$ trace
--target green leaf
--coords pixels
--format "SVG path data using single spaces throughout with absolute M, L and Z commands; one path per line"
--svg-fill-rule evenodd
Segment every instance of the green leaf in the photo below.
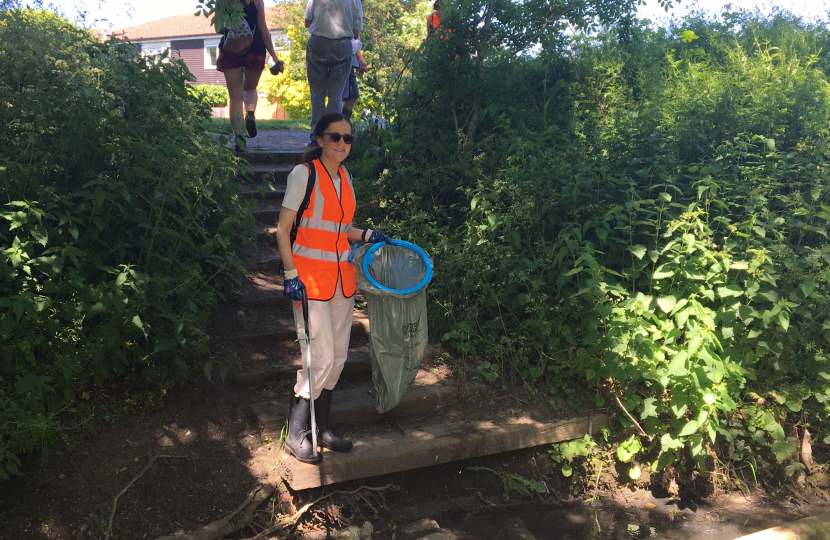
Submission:
M 717 291 L 718 297 L 722 298 L 726 298 L 742 296 L 744 293 L 743 289 L 737 285 L 729 285 L 718 287 Z
M 667 374 L 671 376 L 682 376 L 688 373 L 686 366 L 686 361 L 688 357 L 688 353 L 685 351 L 680 351 L 673 357 L 669 365 Z
M 639 244 L 632 246 L 627 246 L 627 248 L 637 259 L 641 260 L 645 255 L 647 251 L 646 246 Z
M 789 317 L 789 316 L 786 312 L 782 311 L 781 310 L 778 314 L 779 325 L 780 324 L 786 333 L 787 329 L 788 330 L 790 322 Z
M 123 285 L 127 278 L 127 273 L 123 272 L 117 276 L 115 283 L 116 287 L 120 287 Z
M 690 43 L 695 40 L 699 39 L 699 36 L 695 34 L 695 32 L 691 30 L 686 30 L 681 32 L 679 36 L 682 42 L 686 43 Z
M 639 439 L 636 435 L 632 435 L 626 440 L 621 442 L 618 446 L 616 452 L 617 457 L 621 462 L 626 463 L 632 460 L 635 455 L 643 448 Z
M 635 465 L 635 466 L 630 469 L 628 474 L 630 479 L 635 481 L 639 480 L 640 477 L 642 473 L 640 467 Z
M 561 469 L 562 474 L 565 478 L 569 477 L 573 474 L 573 470 L 571 466 L 567 464 L 564 464 Z
M 643 420 L 649 417 L 658 417 L 657 406 L 657 400 L 654 398 L 646 398 L 643 402 L 642 411 L 640 416 L 642 421 Z
M 671 296 L 661 297 L 657 299 L 657 303 L 661 310 L 665 313 L 669 314 L 673 310 L 677 303 L 677 297 L 669 295 Z
M 657 280 L 661 279 L 670 278 L 674 276 L 676 272 L 672 270 L 664 270 L 665 264 L 656 268 L 652 276 L 652 279 Z
M 689 436 L 693 434 L 697 431 L 699 426 L 697 420 L 688 421 L 677 436 L 681 437 Z
M 143 330 L 144 326 L 142 321 L 139 315 L 135 315 L 132 319 L 132 323 L 138 328 Z
M 678 449 L 682 448 L 683 444 L 680 440 L 674 438 L 668 432 L 661 437 L 661 448 L 664 453 L 671 450 Z
M 791 438 L 781 440 L 770 445 L 770 448 L 775 456 L 776 460 L 780 465 L 782 463 L 787 459 L 791 457 L 795 453 L 799 446 L 796 440 Z

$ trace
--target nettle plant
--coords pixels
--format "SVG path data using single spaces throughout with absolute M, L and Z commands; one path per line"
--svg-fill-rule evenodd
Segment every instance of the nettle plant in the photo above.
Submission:
M 747 137 L 722 153 L 726 159 L 734 157 L 734 168 L 721 164 L 683 167 L 667 175 L 667 169 L 641 170 L 643 176 L 678 180 L 642 187 L 632 181 L 627 191 L 628 200 L 605 211 L 602 215 L 562 230 L 550 263 L 562 270 L 559 290 L 567 298 L 569 317 L 560 329 L 570 347 L 571 360 L 591 383 L 606 388 L 626 415 L 621 419 L 649 441 L 642 450 L 651 453 L 655 471 L 678 461 L 685 450 L 703 472 L 712 446 L 719 440 L 734 441 L 736 419 L 748 429 L 757 448 L 786 439 L 777 407 L 758 409 L 758 399 L 748 408 L 738 404 L 773 391 L 778 405 L 791 412 L 801 411 L 804 402 L 809 402 L 818 420 L 825 417 L 830 370 L 827 365 L 828 293 L 829 275 L 826 239 L 828 221 L 824 180 L 806 185 L 806 199 L 796 186 L 749 177 L 744 163 L 749 149 L 749 160 L 774 162 L 781 172 L 801 167 L 770 151 L 767 139 Z M 773 448 L 779 463 L 790 456 L 791 442 Z
M 206 130 L 210 118 L 203 104 L 190 96 L 186 84 L 192 77 L 183 63 L 160 56 L 141 57 L 130 44 L 116 40 L 105 42 L 53 14 L 29 10 L 11 10 L 0 13 L 0 100 L 0 140 L 0 282 L 0 479 L 18 471 L 20 453 L 47 450 L 58 435 L 95 422 L 95 404 L 144 401 L 197 374 L 225 376 L 229 368 L 226 358 L 208 353 L 207 322 L 212 308 L 244 274 L 240 251 L 253 244 L 252 217 L 235 179 L 240 166 L 231 152 L 218 146 Z

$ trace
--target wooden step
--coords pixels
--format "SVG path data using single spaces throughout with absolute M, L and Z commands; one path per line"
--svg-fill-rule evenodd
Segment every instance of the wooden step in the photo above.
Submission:
M 243 385 L 255 384 L 268 379 L 275 379 L 284 380 L 296 377 L 296 373 L 301 367 L 301 358 L 299 352 L 299 346 L 297 346 L 297 355 L 290 360 L 270 362 L 266 359 L 255 362 L 244 362 L 249 366 L 244 370 L 234 372 L 237 383 Z M 342 375 L 361 374 L 371 374 L 371 369 L 368 348 L 364 347 L 350 348 Z
M 280 208 L 267 208 L 262 210 L 257 210 L 252 213 L 257 223 L 265 224 L 273 226 L 276 226 L 279 221 Z
M 278 224 L 281 207 L 282 199 L 274 197 L 272 198 L 258 199 L 261 201 L 257 209 L 252 213 L 257 223 L 274 227 Z M 362 209 L 366 205 L 357 205 L 356 210 Z
M 483 422 L 460 422 L 407 430 L 402 434 L 396 431 L 354 440 L 352 452 L 339 453 L 323 450 L 323 462 L 318 465 L 303 464 L 283 451 L 280 461 L 280 475 L 293 490 L 302 490 L 356 479 L 365 478 L 531 447 L 581 438 L 587 433 L 597 433 L 600 426 L 608 426 L 609 414 L 600 413 L 592 415 L 550 422 L 538 422 L 526 417 L 516 418 L 503 423 Z
M 249 272 L 277 272 L 281 264 L 281 259 L 278 253 L 277 255 L 271 255 L 251 260 L 246 260 L 243 264 L 244 268 Z
M 276 233 L 277 229 L 276 225 L 257 223 L 254 228 L 256 233 L 257 242 L 261 245 L 262 243 L 269 242 L 276 244 Z
M 369 423 L 386 419 L 426 413 L 455 402 L 461 389 L 451 382 L 442 381 L 432 372 L 421 370 L 402 401 L 394 409 L 383 414 L 378 413 L 375 407 L 376 400 L 374 396 L 373 384 L 369 381 L 352 387 L 338 387 L 333 394 L 331 413 L 332 422 L 340 424 Z M 288 415 L 288 400 L 272 401 L 255 404 L 253 410 L 259 421 L 260 428 L 264 434 L 277 438 L 284 425 Z
M 236 299 L 236 303 L 245 307 L 281 306 L 289 306 L 294 302 L 290 299 L 285 297 L 280 286 L 279 292 L 275 292 L 271 294 L 263 294 L 248 298 L 243 296 Z M 355 295 L 356 298 L 361 299 L 365 299 L 365 295 L 359 291 Z
M 286 187 L 284 185 L 280 186 L 274 186 L 274 189 L 261 191 L 258 184 L 245 184 L 241 191 L 241 195 L 248 198 L 267 199 L 277 199 L 281 201 L 285 194 Z
M 304 150 L 276 150 L 272 151 L 257 151 L 247 152 L 239 156 L 252 165 L 288 165 L 293 166 L 302 162 Z
M 271 182 L 274 186 L 285 185 L 289 174 L 296 164 L 291 165 L 257 164 L 253 164 L 247 169 L 240 169 L 236 175 L 247 183 L 254 183 L 258 184 L 267 180 Z
M 270 320 L 270 327 L 264 331 L 253 333 L 245 333 L 228 336 L 228 339 L 235 341 L 251 341 L 292 339 L 296 339 L 296 331 L 293 316 L 290 311 L 286 310 L 283 318 L 272 317 Z M 369 324 L 368 317 L 365 312 L 359 311 L 355 311 L 353 316 L 352 329 L 352 336 L 356 333 L 361 334 L 369 334 Z

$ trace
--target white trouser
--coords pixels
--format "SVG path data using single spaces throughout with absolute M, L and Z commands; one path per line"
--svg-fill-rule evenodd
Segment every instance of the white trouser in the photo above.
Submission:
M 353 318 L 354 296 L 347 298 L 343 296 L 340 281 L 338 280 L 334 297 L 327 301 L 309 300 L 311 371 L 313 375 L 313 387 L 316 400 L 324 389 L 333 390 L 340 376 L 347 358 Z M 297 373 L 297 381 L 294 388 L 295 394 L 306 399 L 310 398 L 308 372 L 309 351 L 305 339 L 305 324 L 303 318 L 302 306 L 295 304 L 294 313 L 295 324 L 302 354 L 302 368 Z

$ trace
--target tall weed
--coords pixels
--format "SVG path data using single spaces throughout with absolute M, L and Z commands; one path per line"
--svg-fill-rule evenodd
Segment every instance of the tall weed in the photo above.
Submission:
M 656 470 L 679 461 L 690 461 L 706 472 L 713 452 L 732 448 L 736 432 L 745 448 L 738 459 L 762 463 L 792 463 L 794 423 L 807 425 L 824 438 L 830 394 L 830 183 L 827 145 L 830 96 L 824 71 L 826 31 L 787 17 L 756 18 L 740 12 L 715 21 L 696 19 L 659 31 L 629 23 L 535 59 L 500 63 L 500 85 L 536 79 L 521 92 L 486 94 L 484 130 L 470 152 L 460 152 L 445 127 L 452 124 L 452 88 L 438 86 L 440 98 L 415 115 L 402 113 L 401 132 L 371 155 L 380 174 L 371 185 L 392 228 L 431 248 L 437 261 L 430 326 L 467 356 L 481 355 L 476 371 L 489 381 L 510 375 L 570 398 L 580 385 L 598 389 L 597 406 L 615 405 L 621 421 L 643 437 L 640 453 Z M 558 112 L 536 123 L 526 115 L 499 114 L 504 108 Z M 409 105 L 427 90 L 419 87 L 409 96 Z
M 93 392 L 155 392 L 202 371 L 209 375 L 216 366 L 222 375 L 228 367 L 199 359 L 209 343 L 205 331 L 209 311 L 226 288 L 244 272 L 237 250 L 251 241 L 251 218 L 234 182 L 237 165 L 229 152 L 221 150 L 206 132 L 209 108 L 189 95 L 184 83 L 192 78 L 183 63 L 163 57 L 140 57 L 130 44 L 116 41 L 100 42 L 91 34 L 47 12 L 12 10 L 0 14 L 0 103 L 0 141 L 0 197 L 3 205 L 0 232 L 0 478 L 17 471 L 18 453 L 47 448 L 59 430 L 84 421 L 67 413 Z

